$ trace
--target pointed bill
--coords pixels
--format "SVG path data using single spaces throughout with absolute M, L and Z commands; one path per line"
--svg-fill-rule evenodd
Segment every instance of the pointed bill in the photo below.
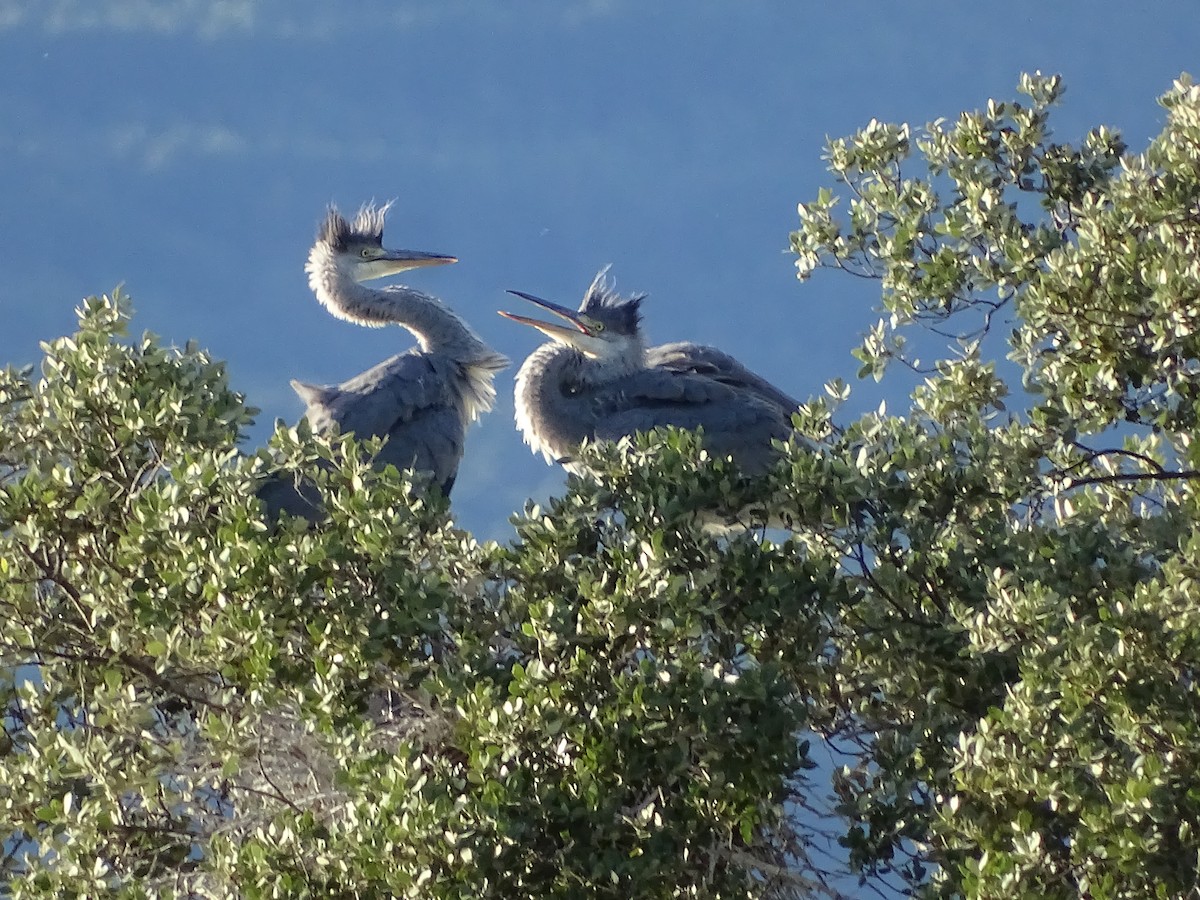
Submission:
M 591 335 L 591 331 L 581 320 L 576 311 L 528 293 L 509 289 L 509 293 L 531 302 L 568 321 L 574 326 L 574 329 L 505 311 L 498 311 L 500 315 L 512 320 L 535 328 L 550 337 L 570 343 L 575 344 L 576 334 Z
M 418 268 L 436 266 L 456 263 L 459 259 L 455 256 L 414 250 L 387 250 L 381 256 L 377 257 L 378 261 L 385 263 L 390 272 L 400 272 Z

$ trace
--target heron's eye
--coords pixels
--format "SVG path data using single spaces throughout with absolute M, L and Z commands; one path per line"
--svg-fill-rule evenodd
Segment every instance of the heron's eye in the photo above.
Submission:
M 602 333 L 605 329 L 605 325 L 601 322 L 593 320 L 590 324 L 592 329 L 596 333 Z
M 368 259 L 371 257 L 371 253 L 370 248 L 364 247 L 360 252 L 360 256 L 364 259 Z

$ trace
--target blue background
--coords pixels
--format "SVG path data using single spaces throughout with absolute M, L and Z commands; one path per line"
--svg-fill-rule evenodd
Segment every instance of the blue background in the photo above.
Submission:
M 458 266 L 413 273 L 408 282 L 443 297 L 516 364 L 500 377 L 498 409 L 472 431 L 453 499 L 459 521 L 482 537 L 506 538 L 510 513 L 561 489 L 564 474 L 530 454 L 512 425 L 512 375 L 541 336 L 496 316 L 495 309 L 521 307 L 504 290 L 515 287 L 574 305 L 598 268 L 609 263 L 620 290 L 649 292 L 645 322 L 653 341 L 692 339 L 725 348 L 794 395 L 808 397 L 835 375 L 851 381 L 857 365 L 848 352 L 873 320 L 876 286 L 824 273 L 800 284 L 786 249 L 797 206 L 830 180 L 820 156 L 826 139 L 850 133 L 871 119 L 923 123 L 1013 96 L 1020 71 L 1063 73 L 1067 100 L 1054 119 L 1057 139 L 1076 141 L 1093 125 L 1113 125 L 1140 151 L 1165 120 L 1155 101 L 1182 71 L 1198 69 L 1200 8 L 1191 3 L 1005 3 L 566 2 L 559 0 L 316 3 L 303 0 L 150 3 L 131 0 L 0 1 L 0 362 L 24 363 L 38 357 L 37 342 L 71 331 L 79 298 L 125 284 L 139 310 L 134 325 L 180 345 L 192 338 L 228 362 L 234 386 L 263 411 L 251 439 L 261 443 L 276 416 L 294 422 L 303 410 L 287 381 L 340 382 L 411 343 L 402 330 L 368 331 L 329 317 L 308 292 L 302 266 L 324 206 L 397 198 L 384 243 L 459 255 Z M 905 407 L 904 391 L 886 383 L 857 385 L 848 410 Z

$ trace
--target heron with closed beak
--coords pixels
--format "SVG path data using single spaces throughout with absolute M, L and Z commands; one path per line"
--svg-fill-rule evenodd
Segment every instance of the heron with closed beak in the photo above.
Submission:
M 496 374 L 508 365 L 508 359 L 488 346 L 459 315 L 435 297 L 405 285 L 371 288 L 362 283 L 422 267 L 456 263 L 456 257 L 421 251 L 385 249 L 382 233 L 389 205 L 365 205 L 351 221 L 331 206 L 322 222 L 305 266 L 310 287 L 320 303 L 335 317 L 367 327 L 399 326 L 411 333 L 417 345 L 337 385 L 320 385 L 294 380 L 290 383 L 306 405 L 306 418 L 316 433 L 353 432 L 358 439 L 387 438 L 375 461 L 379 468 L 388 464 L 428 472 L 433 482 L 447 497 L 455 481 L 469 425 L 494 405 Z M 319 517 L 311 488 L 277 480 L 264 485 L 259 494 L 273 515 L 283 510 L 312 519 Z

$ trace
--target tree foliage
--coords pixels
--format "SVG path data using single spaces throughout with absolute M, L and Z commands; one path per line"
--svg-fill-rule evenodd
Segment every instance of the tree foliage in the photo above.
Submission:
M 1197 887 L 1200 711 L 1197 564 L 1197 319 L 1200 303 L 1200 90 L 1184 78 L 1163 98 L 1167 127 L 1143 154 L 1130 154 L 1116 133 L 1098 127 L 1077 146 L 1051 142 L 1048 117 L 1062 90 L 1058 78 L 1024 77 L 1024 103 L 994 103 L 913 139 L 907 127 L 875 124 L 830 148 L 831 168 L 850 196 L 848 221 L 837 221 L 832 191 L 801 207 L 801 228 L 792 236 L 800 277 L 829 266 L 880 280 L 886 314 L 858 350 L 864 373 L 882 377 L 891 361 L 922 367 L 907 355 L 905 332 L 921 325 L 958 336 L 958 354 L 933 363 L 907 417 L 866 416 L 828 440 L 822 450 L 846 472 L 834 492 L 861 510 L 849 527 L 813 529 L 811 540 L 852 561 L 856 593 L 833 638 L 838 652 L 829 723 L 861 744 L 861 762 L 844 771 L 840 793 L 851 819 L 854 858 L 871 872 L 888 869 L 905 853 L 941 865 L 925 892 L 934 895 L 1073 897 L 1182 896 Z M 1001 321 L 1011 328 L 1008 366 L 983 358 Z
M 0 895 L 23 896 L 190 896 L 801 897 L 869 890 L 932 896 L 1175 897 L 1196 888 L 1200 848 L 1200 546 L 1196 515 L 1200 286 L 1200 90 L 1183 79 L 1164 98 L 1167 127 L 1143 154 L 1131 154 L 1114 132 L 1098 128 L 1076 145 L 1053 143 L 1048 118 L 1062 91 L 1058 79 L 1026 76 L 1020 99 L 925 128 L 876 124 L 828 148 L 837 188 L 802 206 L 793 245 L 802 279 L 828 267 L 879 281 L 884 315 L 857 351 L 864 375 L 883 380 L 897 363 L 924 373 L 907 411 L 834 421 L 849 389 L 839 381 L 796 413 L 797 434 L 771 473 L 748 480 L 686 433 L 659 433 L 587 451 L 596 475 L 569 479 L 563 496 L 517 515 L 509 544 L 477 544 L 412 474 L 371 468 L 372 445 L 279 427 L 265 449 L 238 450 L 251 411 L 204 352 L 128 336 L 129 304 L 121 294 L 85 302 L 77 334 L 45 345 L 41 369 L 0 375 L 0 842 Z M 253 493 L 265 478 L 312 477 L 328 521 L 266 523 Z M 714 534 L 712 509 L 777 526 Z M 831 835 L 860 882 L 837 878 Z M 952 335 L 954 353 L 941 353 L 928 334 Z M 832 781 L 813 765 L 833 756 Z
M 609 490 L 583 482 L 549 510 L 528 509 L 510 547 L 477 545 L 406 474 L 370 468 L 371 448 L 280 428 L 268 449 L 243 457 L 233 447 L 250 414 L 220 368 L 194 348 L 170 351 L 151 336 L 126 341 L 127 302 L 119 295 L 85 303 L 76 336 L 46 345 L 41 377 L 8 371 L 0 387 L 4 418 L 0 585 L 5 740 L 0 795 L 9 829 L 2 877 L 12 896 L 186 893 L 205 896 L 410 896 L 749 896 L 769 881 L 760 866 L 790 874 L 782 800 L 807 761 L 796 739 L 807 705 L 793 684 L 824 643 L 822 604 L 837 593 L 828 563 L 797 565 L 788 549 L 747 539 L 714 556 L 694 516 L 667 513 L 632 486 L 647 467 L 633 458 L 607 462 Z M 329 518 L 321 528 L 264 522 L 253 491 L 267 473 L 313 472 Z M 718 490 L 725 471 L 691 464 L 699 489 Z

